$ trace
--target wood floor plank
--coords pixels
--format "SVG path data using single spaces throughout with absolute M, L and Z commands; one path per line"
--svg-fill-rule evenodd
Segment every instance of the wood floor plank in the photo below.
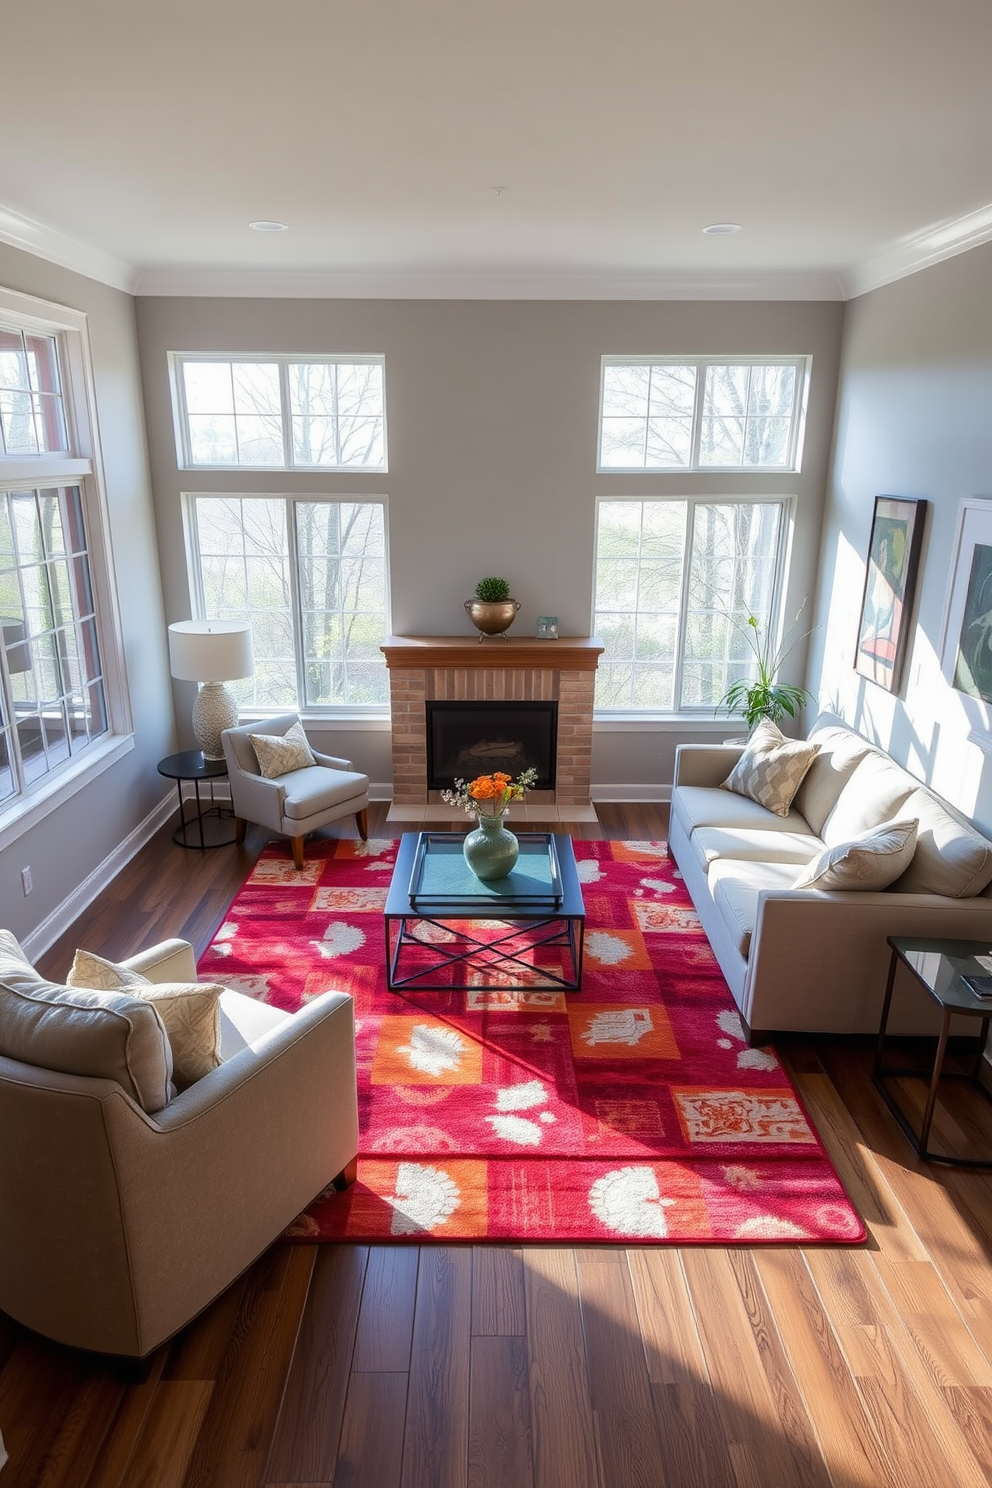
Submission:
M 535 1488 L 601 1488 L 608 1488 L 600 1474 L 596 1434 L 591 1405 L 575 1258 L 571 1251 L 534 1247 L 524 1251 L 529 1376 Z
M 86 1377 L 86 1363 L 83 1357 L 23 1330 L 0 1376 L 0 1426 L 10 1461 L 5 1471 L 6 1477 L 27 1485 L 35 1477 L 51 1443 L 59 1432 Z
M 595 1410 L 634 1411 L 653 1427 L 654 1415 L 645 1355 L 630 1275 L 626 1265 L 616 1263 L 625 1259 L 623 1251 L 617 1250 L 611 1262 L 600 1259 L 600 1253 L 578 1252 L 577 1257 L 580 1303 L 584 1335 L 591 1404 Z
M 709 1382 L 681 1382 L 654 1384 L 652 1390 L 654 1407 L 659 1429 L 659 1461 L 662 1469 L 661 1481 L 683 1488 L 734 1488 L 735 1474 L 725 1438 L 723 1425 Z
M 890 1472 L 878 1439 L 802 1253 L 795 1251 L 770 1250 L 755 1254 L 754 1263 L 771 1306 L 777 1329 L 804 1399 L 830 1475 L 836 1481 L 868 1481 L 886 1488 L 899 1488 L 898 1480 Z
M 293 1356 L 265 1470 L 265 1478 L 275 1481 L 320 1481 L 333 1478 L 368 1257 L 366 1246 L 315 1246 L 310 1284 L 299 1326 Z
M 783 1422 L 776 1393 L 766 1371 L 762 1350 L 766 1332 L 759 1337 L 733 1267 L 733 1252 L 700 1248 L 684 1252 L 683 1262 L 706 1353 L 710 1377 L 728 1448 L 746 1448 L 742 1461 L 761 1463 L 763 1488 L 795 1488 L 809 1480 L 806 1461 L 791 1450 L 787 1423 Z M 732 1452 L 735 1470 L 739 1474 L 738 1456 Z
M 192 1322 L 171 1344 L 162 1374 L 163 1379 L 188 1379 L 215 1380 L 240 1310 L 246 1279 L 242 1276 Z
M 111 1488 L 121 1488 L 126 1471 L 148 1418 L 167 1357 L 169 1347 L 163 1346 L 149 1359 L 147 1376 L 142 1382 L 127 1386 L 88 1476 L 81 1470 L 73 1474 L 73 1488 Z
M 249 1274 L 238 1316 L 182 1488 L 259 1488 L 263 1475 L 286 1379 L 289 1371 L 314 1265 L 314 1246 L 287 1246 L 263 1258 Z M 281 1263 L 281 1285 L 272 1284 L 280 1277 L 273 1264 Z
M 526 1332 L 526 1312 L 523 1263 L 521 1250 L 503 1245 L 487 1245 L 473 1247 L 472 1296 L 472 1331 L 474 1336 L 494 1335 L 521 1336 Z
M 384 1373 L 365 1372 L 352 1375 L 349 1382 L 333 1488 L 400 1488 L 408 1382 L 408 1373 Z M 270 1488 L 282 1488 L 274 1483 Z
M 480 1335 L 471 1339 L 471 1378 L 469 1420 L 468 1488 L 531 1488 L 534 1483 L 526 1338 L 503 1335 Z
M 936 1383 L 941 1386 L 992 1387 L 992 1337 L 984 1337 L 985 1352 L 965 1322 L 931 1262 L 890 1262 L 875 1256 L 875 1268 Z
M 401 1482 L 404 1488 L 421 1488 L 429 1482 L 437 1488 L 463 1488 L 467 1475 L 471 1314 L 471 1252 L 468 1248 L 435 1246 L 423 1248 L 419 1268 Z
M 697 1385 L 709 1382 L 705 1357 L 678 1249 L 665 1247 L 654 1250 L 643 1248 L 628 1251 L 627 1255 L 642 1341 L 645 1349 L 649 1381 L 658 1385 Z
M 420 1248 L 413 1246 L 375 1246 L 370 1249 L 361 1300 L 352 1369 L 380 1373 L 404 1372 L 409 1370 Z
M 134 1453 L 124 1475 L 122 1488 L 182 1488 L 188 1465 L 196 1444 L 214 1388 L 212 1382 L 197 1380 L 161 1380 L 155 1391 L 153 1403 Z
M 658 1421 L 653 1409 L 618 1407 L 595 1410 L 594 1415 L 604 1483 L 610 1488 L 653 1488 L 658 1482 L 660 1451 Z

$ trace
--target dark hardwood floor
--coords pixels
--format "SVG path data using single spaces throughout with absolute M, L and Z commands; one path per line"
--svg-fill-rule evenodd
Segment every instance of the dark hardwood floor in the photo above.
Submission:
M 489 1488 L 966 1488 L 992 1483 L 992 1188 L 988 1175 L 917 1164 L 870 1082 L 867 1044 L 824 1040 L 779 1045 L 871 1235 L 863 1249 L 274 1246 L 195 1322 L 153 1356 L 147 1380 L 128 1384 L 106 1363 L 50 1344 L 0 1316 L 0 1430 L 11 1455 L 0 1488 Z M 265 841 L 253 830 L 244 846 L 200 854 L 176 848 L 164 828 L 41 962 L 45 972 L 62 977 L 78 944 L 117 958 L 173 934 L 205 947 Z M 665 836 L 665 813 L 658 807 L 603 806 L 599 826 L 576 826 L 572 835 L 629 839 Z M 946 1141 L 992 1140 L 975 1106 L 958 1093 L 939 1119 Z M 372 811 L 373 835 L 392 835 L 380 806 Z

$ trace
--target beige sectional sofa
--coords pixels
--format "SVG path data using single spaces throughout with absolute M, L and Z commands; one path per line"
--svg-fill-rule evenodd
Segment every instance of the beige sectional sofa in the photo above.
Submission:
M 992 842 L 894 761 L 831 714 L 821 714 L 807 737 L 820 745 L 787 814 L 780 817 L 748 797 L 720 787 L 742 754 L 740 745 L 683 745 L 677 749 L 669 844 L 721 968 L 729 984 L 753 1044 L 784 1030 L 862 1035 L 877 1032 L 890 958 L 887 935 L 907 935 L 992 941 Z M 792 887 L 801 872 L 818 854 L 885 822 L 909 817 L 919 820 L 917 843 L 909 868 L 885 891 L 830 891 Z M 907 974 L 899 974 L 889 1028 L 899 1033 L 933 1033 L 937 1011 Z

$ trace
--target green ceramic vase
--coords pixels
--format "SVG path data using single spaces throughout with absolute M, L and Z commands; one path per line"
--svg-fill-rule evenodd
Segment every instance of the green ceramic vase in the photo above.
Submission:
M 480 880 L 489 881 L 506 877 L 513 869 L 517 861 L 519 850 L 517 838 L 503 826 L 502 817 L 480 813 L 477 818 L 478 826 L 465 837 L 463 848 L 464 858 L 470 869 Z

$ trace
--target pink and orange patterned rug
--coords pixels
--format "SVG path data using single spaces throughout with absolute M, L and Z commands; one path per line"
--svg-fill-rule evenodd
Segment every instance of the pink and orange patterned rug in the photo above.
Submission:
M 775 1052 L 747 1047 L 734 1005 L 679 875 L 662 842 L 578 841 L 574 844 L 587 914 L 583 992 L 565 994 L 549 985 L 526 992 L 508 990 L 498 973 L 481 973 L 469 992 L 386 991 L 383 906 L 396 852 L 395 842 L 338 840 L 309 845 L 305 870 L 297 873 L 282 844 L 266 849 L 201 962 L 201 974 L 290 1011 L 330 988 L 355 996 L 361 1133 L 358 1182 L 347 1192 L 322 1194 L 294 1224 L 288 1235 L 303 1240 L 721 1244 L 860 1242 L 864 1229 Z M 558 952 L 529 953 L 539 974 L 541 960 Z

